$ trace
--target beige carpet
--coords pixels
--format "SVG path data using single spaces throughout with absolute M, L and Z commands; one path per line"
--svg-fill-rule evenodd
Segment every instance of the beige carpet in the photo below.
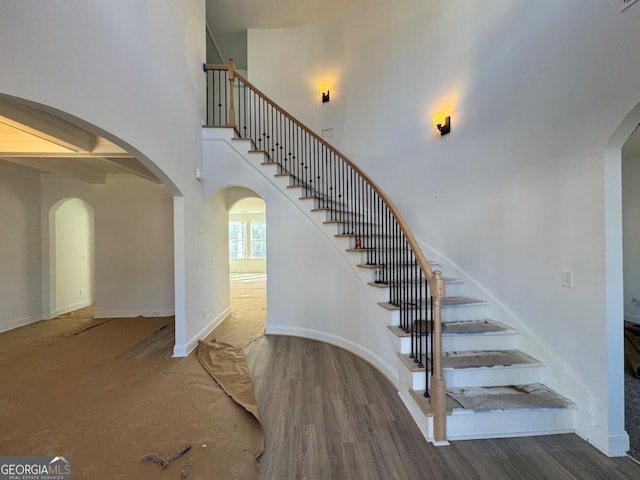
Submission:
M 166 330 L 173 322 L 173 318 L 92 319 L 90 309 L 0 334 L 0 376 L 3 384 L 0 394 L 0 451 L 3 455 L 73 455 L 75 479 L 181 478 L 181 470 L 189 460 L 193 463 L 188 479 L 259 479 L 259 466 L 256 460 L 264 447 L 264 435 L 255 411 L 239 405 L 213 381 L 211 373 L 192 355 L 186 358 L 116 358 L 124 352 L 129 352 L 150 337 Z M 260 290 L 251 287 L 252 293 L 232 291 L 232 317 L 211 335 L 218 340 L 241 346 L 222 354 L 231 356 L 264 333 L 264 301 L 259 302 Z M 188 444 L 192 448 L 164 469 L 155 463 L 142 460 L 145 454 L 153 452 L 165 457 Z M 241 357 L 232 361 L 243 375 Z M 252 306 L 242 305 L 247 297 Z M 250 313 L 257 308 L 259 315 Z

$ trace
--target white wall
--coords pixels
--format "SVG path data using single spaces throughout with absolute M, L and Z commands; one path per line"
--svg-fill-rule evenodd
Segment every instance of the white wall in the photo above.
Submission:
M 228 206 L 243 195 L 252 196 L 258 195 L 266 203 L 268 256 L 267 261 L 267 333 L 296 335 L 320 340 L 344 347 L 367 359 L 397 384 L 398 380 L 396 368 L 397 355 L 386 327 L 391 320 L 377 304 L 379 293 L 363 282 L 356 270 L 343 256 L 345 252 L 331 242 L 337 230 L 321 229 L 308 218 L 298 200 L 299 192 L 291 189 L 289 198 L 276 186 L 272 176 L 265 177 L 263 167 L 252 167 L 232 148 L 246 146 L 245 142 L 225 142 L 218 140 L 205 140 L 205 195 L 227 193 Z M 217 129 L 203 132 L 205 136 L 218 134 Z
M 625 320 L 640 323 L 640 187 L 640 157 L 631 157 L 623 156 L 622 167 L 622 198 L 623 232 L 624 283 L 624 304 Z M 633 302 L 634 297 L 638 302 Z
M 94 212 L 90 205 L 79 199 L 73 198 L 63 201 L 53 212 L 53 223 L 50 227 L 53 231 L 55 249 L 52 268 L 55 268 L 55 282 L 52 286 L 55 290 L 55 310 L 57 315 L 91 305 L 95 302 L 94 287 L 95 242 L 94 233 Z
M 105 185 L 94 185 L 75 180 L 49 177 L 42 180 L 42 210 L 44 219 L 43 234 L 47 226 L 48 212 L 62 200 L 68 197 L 75 197 L 93 206 L 95 218 L 95 295 L 96 317 L 162 316 L 174 314 L 173 227 L 173 207 L 172 196 L 164 186 L 127 176 L 110 176 Z M 45 269 L 49 257 L 53 252 L 45 249 L 43 263 Z M 58 282 L 53 291 L 65 287 Z M 56 233 L 60 232 L 60 225 L 56 224 Z M 44 283 L 45 297 L 48 285 Z M 53 271 L 52 281 L 57 277 Z
M 42 319 L 40 288 L 40 184 L 38 174 L 0 162 L 0 332 Z
M 624 442 L 622 366 L 608 365 L 607 343 L 622 348 L 622 336 L 606 326 L 604 237 L 604 150 L 614 131 L 640 99 L 640 8 L 634 6 L 621 15 L 618 3 L 588 0 L 578 5 L 570 0 L 527 2 L 497 0 L 488 4 L 462 0 L 444 3 L 409 0 L 394 3 L 374 0 L 359 2 L 344 14 L 316 25 L 282 30 L 250 30 L 248 36 L 249 80 L 314 129 L 335 128 L 334 143 L 377 181 L 396 203 L 423 244 L 452 260 L 514 314 L 512 321 L 544 346 L 565 376 L 589 397 L 581 403 L 582 433 L 605 451 L 619 454 Z M 322 106 L 314 82 L 331 70 L 336 72 L 331 102 Z M 445 137 L 437 136 L 430 119 L 438 111 L 452 115 L 452 133 Z M 561 287 L 561 271 L 574 272 L 574 288 Z

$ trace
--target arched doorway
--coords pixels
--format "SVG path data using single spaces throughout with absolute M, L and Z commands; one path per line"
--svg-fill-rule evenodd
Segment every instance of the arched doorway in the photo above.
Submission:
M 79 198 L 67 198 L 60 201 L 50 209 L 49 216 L 50 274 L 50 316 L 55 316 L 95 304 L 95 217 L 93 208 L 86 202 Z
M 238 330 L 238 335 L 232 334 L 233 338 L 245 338 L 250 341 L 263 335 L 267 320 L 267 235 L 266 204 L 258 194 L 252 190 L 242 187 L 226 187 L 217 194 L 221 196 L 225 206 L 226 238 L 224 238 L 229 287 L 229 307 L 231 314 L 225 321 L 225 330 Z
M 629 454 L 640 462 L 640 297 L 638 293 L 640 288 L 640 191 L 637 187 L 640 176 L 640 126 L 632 134 L 622 148 L 622 219 L 623 241 L 623 295 L 624 317 L 624 350 L 625 354 L 624 371 L 625 401 L 625 428 L 630 438 L 630 449 Z
M 607 409 L 603 414 L 606 419 L 609 452 L 618 454 L 629 449 L 629 437 L 625 429 L 624 347 L 624 323 L 625 307 L 624 284 L 623 234 L 622 155 L 623 148 L 640 123 L 640 103 L 624 119 L 614 133 L 605 149 L 604 158 L 604 203 L 605 225 L 605 245 L 607 340 L 607 392 Z

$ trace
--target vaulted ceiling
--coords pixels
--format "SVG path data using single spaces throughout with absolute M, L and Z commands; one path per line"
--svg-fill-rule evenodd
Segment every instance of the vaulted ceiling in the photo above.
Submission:
M 359 1 L 356 0 L 217 0 L 206 0 L 207 14 L 207 22 L 215 34 L 224 34 L 246 30 L 250 28 L 280 28 L 303 25 L 315 22 Z
M 33 105 L 0 96 L 0 161 L 43 173 L 61 175 L 92 183 L 104 183 L 108 174 L 129 173 L 160 184 L 158 178 L 134 157 L 113 143 L 51 113 Z M 250 28 L 281 28 L 312 23 L 335 13 L 357 2 L 357 0 L 276 0 L 206 0 L 208 28 L 216 35 L 233 37 L 236 33 L 243 32 Z M 640 156 L 640 129 L 638 129 L 623 148 L 624 155 Z

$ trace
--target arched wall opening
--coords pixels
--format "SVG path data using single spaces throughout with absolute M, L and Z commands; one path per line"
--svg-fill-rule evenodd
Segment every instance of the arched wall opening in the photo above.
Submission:
M 94 209 L 84 200 L 77 198 L 68 198 L 60 201 L 49 210 L 49 225 L 50 277 L 49 281 L 51 308 L 50 317 L 55 316 L 95 304 L 95 216 Z
M 612 136 L 605 149 L 604 156 L 604 198 L 605 230 L 605 260 L 607 359 L 607 389 L 606 408 L 597 409 L 603 413 L 598 423 L 606 426 L 608 438 L 596 443 L 608 446 L 608 454 L 622 454 L 629 449 L 629 438 L 625 430 L 624 405 L 624 361 L 624 278 L 623 235 L 624 231 L 622 215 L 623 204 L 622 199 L 622 149 L 640 123 L 640 104 L 637 104 L 622 121 Z M 594 435 L 601 435 L 596 431 Z
M 0 237 L 0 247 L 12 257 L 2 264 L 7 274 L 0 286 L 0 295 L 16 298 L 15 307 L 0 318 L 0 331 L 46 319 L 92 303 L 100 304 L 101 316 L 159 316 L 176 315 L 177 331 L 185 335 L 185 281 L 186 258 L 184 250 L 185 209 L 182 192 L 162 169 L 138 149 L 107 131 L 67 112 L 25 99 L 0 93 L 0 115 L 25 115 L 12 120 L 28 125 L 40 123 L 53 143 L 61 140 L 93 138 L 96 147 L 50 156 L 48 150 L 36 152 L 33 167 L 25 156 L 23 162 L 0 162 L 0 188 L 16 185 L 1 194 L 0 214 L 21 228 L 10 236 Z M 62 224 L 77 221 L 79 217 L 65 214 L 66 209 L 76 209 L 88 205 L 86 216 L 95 233 L 80 235 L 88 238 L 86 252 L 79 253 L 80 236 L 64 237 L 63 231 L 78 230 L 77 226 L 60 228 Z M 90 165 L 106 165 L 101 181 L 83 180 Z M 52 172 L 46 168 L 68 158 L 78 171 Z M 91 280 L 67 280 L 71 274 L 79 276 L 79 266 L 70 268 L 76 260 L 88 270 L 83 275 Z M 61 139 L 52 135 L 57 125 L 62 128 Z M 115 156 L 109 161 L 110 143 L 114 146 Z M 73 244 L 77 252 L 72 254 L 64 248 Z M 63 130 L 67 127 L 74 131 L 73 135 Z M 28 258 L 21 252 L 28 248 Z M 129 288 L 134 283 L 142 288 Z M 0 154 L 4 147 L 0 141 Z
M 225 220 L 227 224 L 226 249 L 226 257 L 229 287 L 229 301 L 232 317 L 245 324 L 250 322 L 259 329 L 264 329 L 267 321 L 267 238 L 266 203 L 254 190 L 243 187 L 232 186 L 220 190 L 226 210 Z

